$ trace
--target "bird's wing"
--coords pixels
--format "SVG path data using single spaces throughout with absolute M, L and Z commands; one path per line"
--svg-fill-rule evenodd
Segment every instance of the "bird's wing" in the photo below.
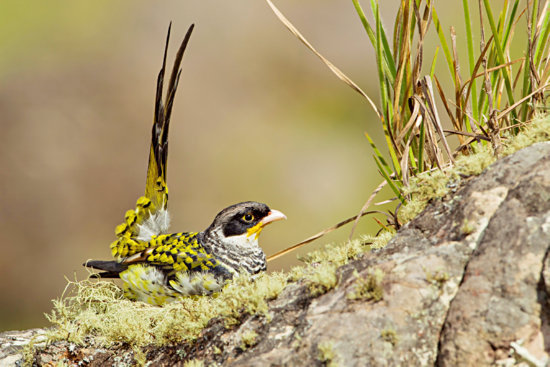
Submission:
M 150 247 L 140 253 L 125 259 L 122 264 L 126 265 L 137 264 L 145 264 L 154 266 L 161 269 L 170 275 L 179 272 L 193 272 L 197 271 L 206 272 L 226 272 L 225 267 L 221 266 L 220 262 L 210 254 L 203 248 L 198 240 L 198 233 L 173 233 L 154 237 L 150 242 Z
M 153 237 L 167 232 L 170 220 L 167 209 L 168 197 L 168 189 L 166 183 L 168 148 L 168 140 L 169 124 L 174 100 L 181 72 L 181 64 L 184 52 L 189 41 L 194 25 L 190 26 L 181 44 L 176 56 L 168 84 L 166 100 L 163 100 L 164 80 L 166 65 L 166 60 L 171 28 L 170 23 L 167 36 L 162 66 L 157 79 L 157 85 L 155 101 L 155 109 L 145 191 L 145 195 L 137 200 L 136 209 L 126 211 L 125 222 L 116 227 L 117 240 L 111 244 L 111 251 L 113 256 L 119 260 L 142 251 L 148 247 L 148 243 Z

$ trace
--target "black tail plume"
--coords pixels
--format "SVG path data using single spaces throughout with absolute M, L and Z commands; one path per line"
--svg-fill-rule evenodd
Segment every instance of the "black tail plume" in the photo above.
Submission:
M 99 270 L 103 270 L 104 272 L 92 275 L 92 277 L 101 278 L 119 278 L 119 273 L 127 269 L 129 265 L 122 264 L 116 261 L 91 260 L 90 260 L 83 264 L 83 266 Z
M 146 186 L 146 197 L 152 199 L 155 205 L 155 186 L 158 178 L 162 178 L 163 183 L 166 183 L 167 160 L 168 150 L 168 137 L 169 125 L 175 96 L 181 72 L 181 64 L 184 53 L 194 28 L 194 23 L 190 26 L 177 52 L 168 84 L 166 100 L 163 100 L 165 69 L 166 71 L 166 60 L 171 28 L 171 22 L 170 24 L 166 40 L 162 66 L 157 79 L 157 87 L 155 99 L 155 104 L 154 123 L 152 129 L 152 137 L 150 154 Z

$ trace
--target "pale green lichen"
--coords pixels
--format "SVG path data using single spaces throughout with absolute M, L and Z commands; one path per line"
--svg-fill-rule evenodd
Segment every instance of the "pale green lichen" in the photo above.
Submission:
M 336 286 L 338 280 L 336 273 L 337 265 L 327 262 L 322 262 L 313 268 L 314 271 L 304 277 L 309 281 L 309 288 L 313 296 L 317 296 L 325 293 Z
M 204 363 L 202 360 L 194 359 L 192 360 L 191 360 L 184 362 L 183 366 L 186 367 L 204 367 Z
M 241 336 L 241 340 L 240 349 L 245 350 L 257 344 L 257 340 L 258 334 L 253 330 L 248 329 L 244 331 Z
M 325 363 L 326 366 L 333 367 L 337 367 L 338 365 L 336 361 L 337 355 L 334 349 L 334 345 L 332 341 L 322 341 L 317 345 L 318 353 L 318 361 Z
M 430 199 L 444 196 L 450 191 L 447 185 L 450 179 L 450 176 L 455 177 L 455 173 L 451 172 L 447 173 L 440 170 L 435 170 L 430 172 L 424 172 L 410 179 L 409 186 L 403 190 L 406 195 L 411 195 L 413 199 L 408 202 L 405 206 L 401 207 L 398 213 L 398 217 L 401 222 L 404 223 L 408 222 L 424 209 Z
M 365 243 L 368 243 L 369 245 L 368 249 L 380 249 L 385 247 L 390 240 L 394 237 L 395 233 L 395 231 L 382 231 L 378 236 L 366 235 L 361 236 L 361 241 Z
M 305 262 L 306 266 L 295 267 L 290 271 L 289 279 L 295 281 L 303 279 L 307 281 L 312 295 L 317 296 L 325 293 L 336 286 L 338 281 L 336 271 L 339 267 L 347 263 L 361 254 L 373 248 L 381 248 L 393 237 L 394 233 L 386 231 L 377 236 L 365 236 L 360 239 L 349 241 L 339 244 L 331 244 L 327 245 L 322 249 L 311 252 L 300 259 Z
M 220 316 L 228 322 L 236 322 L 243 314 L 268 314 L 267 300 L 276 297 L 286 284 L 286 276 L 281 273 L 262 274 L 253 280 L 248 274 L 244 273 L 237 277 L 216 297 L 203 297 L 185 298 L 162 307 L 152 306 L 144 303 L 131 301 L 123 298 L 122 290 L 113 283 L 104 281 L 91 281 L 69 282 L 68 290 L 70 294 L 54 301 L 54 309 L 47 317 L 56 327 L 49 336 L 50 340 L 60 339 L 82 343 L 85 336 L 94 336 L 97 344 L 108 346 L 117 341 L 139 346 L 151 344 L 162 345 L 195 339 L 212 317 Z
M 176 354 L 181 361 L 187 357 L 187 353 L 185 349 L 186 348 L 181 348 L 176 351 Z
M 293 349 L 297 349 L 301 346 L 302 342 L 302 337 L 297 333 L 294 334 L 294 339 L 291 345 L 291 346 Z
M 550 139 L 550 116 L 546 115 L 547 116 L 540 116 L 526 127 L 521 133 L 514 136 L 505 136 L 507 139 L 503 147 L 502 152 L 503 155 L 508 155 L 513 153 L 516 151 L 538 142 L 549 141 Z
M 139 346 L 135 345 L 133 347 L 132 345 L 134 360 L 136 365 L 139 366 L 145 366 L 147 361 L 146 354 Z
M 243 314 L 260 314 L 269 321 L 272 316 L 268 310 L 267 300 L 275 298 L 290 280 L 305 280 L 309 285 L 313 295 L 319 295 L 335 287 L 337 283 L 336 269 L 374 246 L 382 246 L 393 234 L 384 232 L 381 236 L 366 238 L 374 244 L 367 244 L 365 239 L 349 241 L 339 245 L 329 245 L 306 256 L 306 265 L 294 268 L 287 275 L 280 272 L 262 273 L 253 280 L 249 274 L 244 273 L 237 277 L 215 296 L 185 298 L 161 307 L 131 301 L 124 298 L 122 290 L 113 282 L 99 280 L 69 281 L 66 291 L 59 300 L 53 300 L 54 306 L 47 318 L 55 326 L 48 336 L 50 340 L 66 340 L 77 343 L 83 343 L 86 336 L 94 337 L 94 343 L 99 346 L 109 346 L 116 342 L 123 342 L 136 347 L 148 345 L 164 345 L 194 340 L 213 317 L 221 317 L 227 327 L 239 323 Z
M 371 300 L 375 302 L 379 301 L 383 299 L 383 292 L 382 281 L 384 277 L 384 274 L 382 270 L 378 268 L 373 269 L 368 269 L 366 277 L 360 277 L 357 271 L 354 272 L 354 275 L 357 279 L 353 286 L 353 290 L 346 295 L 348 299 L 355 300 Z
M 22 365 L 25 366 L 32 366 L 34 361 L 35 348 L 34 345 L 34 337 L 23 347 L 22 352 L 22 357 L 23 355 L 22 361 Z
M 381 331 L 381 338 L 385 341 L 391 343 L 393 347 L 394 346 L 398 343 L 399 339 L 397 333 L 394 329 L 390 328 Z
M 465 235 L 468 235 L 474 232 L 475 230 L 475 223 L 474 223 L 466 218 L 465 218 L 462 225 L 460 229 L 461 233 Z
M 429 270 L 425 270 L 426 276 L 426 280 L 430 283 L 440 288 L 450 279 L 450 277 L 448 273 L 442 270 L 437 270 L 433 273 Z

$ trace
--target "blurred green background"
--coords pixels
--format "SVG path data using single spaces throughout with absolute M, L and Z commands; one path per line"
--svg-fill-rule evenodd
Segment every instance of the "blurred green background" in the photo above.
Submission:
M 330 73 L 327 68 L 284 28 L 263 1 L 95 1 L 91 2 L 3 0 L 0 4 L 0 105 L 1 141 L 0 240 L 2 244 L 0 295 L 0 330 L 47 326 L 43 313 L 50 311 L 52 299 L 60 296 L 66 284 L 65 277 L 83 279 L 87 273 L 80 265 L 87 259 L 109 259 L 115 227 L 143 192 L 157 73 L 160 67 L 168 23 L 173 20 L 170 62 L 189 24 L 197 24 L 183 63 L 183 72 L 172 118 L 168 179 L 173 231 L 203 230 L 221 208 L 243 200 L 258 200 L 286 213 L 288 220 L 269 227 L 262 235 L 261 243 L 269 255 L 357 213 L 372 191 L 382 180 L 375 168 L 363 131 L 368 130 L 383 144 L 378 119 L 364 100 Z M 350 1 L 308 0 L 279 0 L 277 5 L 318 49 L 378 101 L 373 51 Z M 308 246 L 305 251 L 348 238 L 349 226 Z M 287 269 L 297 263 L 295 252 L 269 265 L 271 270 Z M 372 219 L 364 219 L 357 233 L 374 232 L 377 226 Z M 383 7 L 385 13 L 394 14 L 397 0 Z

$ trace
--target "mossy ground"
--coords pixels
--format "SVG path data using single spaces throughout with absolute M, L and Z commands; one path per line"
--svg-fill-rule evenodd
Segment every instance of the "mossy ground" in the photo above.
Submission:
M 236 323 L 242 314 L 263 314 L 269 317 L 268 313 L 267 300 L 276 297 L 286 284 L 286 275 L 279 273 L 262 274 L 253 280 L 246 273 L 239 276 L 215 297 L 201 297 L 185 298 L 162 307 L 153 306 L 140 302 L 135 302 L 125 299 L 119 287 L 112 282 L 87 280 L 69 283 L 67 287 L 69 294 L 54 302 L 54 309 L 47 317 L 56 327 L 50 336 L 52 340 L 62 339 L 77 343 L 83 343 L 86 337 L 92 337 L 94 345 L 109 346 L 116 342 L 126 343 L 139 346 L 150 345 L 165 345 L 195 339 L 211 318 L 222 316 L 228 325 Z
M 238 323 L 243 314 L 260 314 L 270 319 L 267 301 L 276 297 L 289 282 L 302 280 L 308 284 L 313 296 L 324 293 L 337 285 L 336 269 L 350 260 L 374 247 L 381 247 L 393 236 L 386 232 L 377 237 L 365 237 L 338 245 L 327 245 L 324 249 L 312 252 L 303 259 L 305 265 L 293 268 L 289 273 L 274 272 L 261 274 L 253 280 L 250 275 L 243 273 L 224 288 L 222 292 L 213 297 L 191 297 L 159 307 L 125 299 L 122 290 L 113 282 L 97 280 L 70 281 L 64 294 L 60 299 L 54 301 L 54 309 L 46 316 L 55 327 L 49 336 L 50 340 L 65 340 L 81 344 L 85 342 L 92 343 L 97 346 L 109 346 L 119 342 L 134 346 L 157 345 L 165 345 L 194 340 L 212 318 L 223 317 L 227 326 Z
M 318 360 L 324 364 L 329 367 L 337 367 L 338 363 L 336 362 L 337 358 L 336 352 L 334 350 L 334 346 L 332 341 L 324 341 L 319 343 L 317 347 L 318 351 Z
M 215 297 L 200 297 L 188 298 L 160 307 L 130 301 L 125 299 L 120 288 L 112 282 L 87 280 L 70 282 L 64 295 L 54 302 L 54 308 L 47 317 L 55 327 L 50 335 L 50 340 L 65 340 L 77 343 L 91 343 L 97 346 L 109 346 L 120 341 L 134 347 L 149 345 L 164 345 L 194 340 L 212 318 L 222 317 L 228 326 L 238 323 L 243 314 L 261 314 L 270 319 L 267 300 L 275 298 L 289 282 L 303 281 L 309 284 L 312 295 L 319 295 L 335 287 L 337 283 L 336 269 L 372 248 L 382 248 L 393 236 L 393 232 L 383 232 L 377 237 L 365 237 L 338 245 L 328 245 L 324 249 L 312 252 L 303 258 L 305 265 L 293 268 L 289 273 L 274 272 L 261 274 L 254 279 L 245 273 L 239 276 Z M 496 159 L 492 154 L 491 147 L 479 144 L 479 152 L 473 155 L 457 158 L 455 166 L 451 169 L 423 174 L 411 180 L 409 191 L 415 199 L 399 211 L 400 219 L 405 223 L 422 210 L 431 198 L 443 196 L 449 191 L 449 182 L 460 175 L 478 174 Z M 533 123 L 519 135 L 504 141 L 502 152 L 505 156 L 536 142 L 550 140 L 550 118 L 544 118 Z
M 478 175 L 497 159 L 490 144 L 486 142 L 483 144 L 477 144 L 477 152 L 468 156 L 462 155 L 457 157 L 454 165 L 450 167 L 420 174 L 410 179 L 409 187 L 405 190 L 405 194 L 411 194 L 413 198 L 408 204 L 399 210 L 398 216 L 401 223 L 405 223 L 409 221 L 424 209 L 430 199 L 442 197 L 449 193 L 452 182 L 458 180 L 460 176 Z M 500 157 L 506 156 L 535 143 L 550 140 L 550 116 L 545 116 L 537 119 L 528 125 L 523 131 L 516 135 L 504 135 L 502 142 L 502 147 Z

